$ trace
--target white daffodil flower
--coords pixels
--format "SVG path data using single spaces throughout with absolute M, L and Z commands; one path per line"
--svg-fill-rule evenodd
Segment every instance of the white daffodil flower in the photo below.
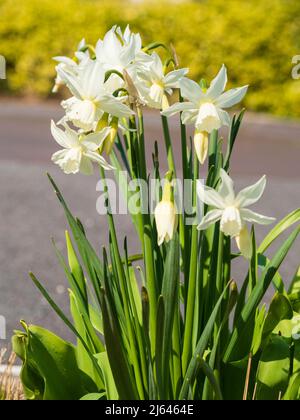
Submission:
M 247 91 L 248 86 L 237 88 L 224 92 L 227 82 L 227 70 L 224 64 L 216 77 L 211 83 L 210 87 L 205 92 L 196 82 L 184 77 L 180 83 L 181 93 L 182 97 L 189 102 L 179 103 L 172 106 L 167 110 L 163 112 L 163 115 L 170 116 L 177 114 L 178 112 L 182 112 L 182 120 L 183 124 L 193 124 L 195 127 L 195 146 L 198 158 L 202 164 L 207 157 L 208 147 L 208 136 L 213 130 L 217 130 L 224 126 L 230 126 L 231 119 L 227 111 L 223 110 L 233 106 L 242 101 Z
M 105 71 L 103 67 L 98 61 L 88 60 L 85 65 L 78 68 L 77 74 L 71 74 L 62 69 L 58 69 L 59 74 L 64 81 L 74 96 L 67 100 L 62 102 L 62 105 L 66 111 L 67 120 L 71 121 L 75 126 L 86 131 L 91 131 L 95 129 L 99 121 L 105 112 L 114 117 L 121 118 L 126 118 L 130 116 L 134 113 L 129 107 L 122 103 L 127 97 L 116 98 L 107 91 L 105 81 Z
M 178 224 L 178 216 L 176 207 L 174 201 L 172 198 L 172 186 L 170 182 L 166 180 L 166 183 L 164 187 L 164 191 L 162 201 L 156 206 L 155 213 L 155 217 L 156 225 L 158 236 L 158 245 L 161 246 L 164 242 L 168 243 L 171 239 L 172 240 L 176 232 Z
M 164 66 L 158 54 L 154 53 L 152 55 L 152 63 L 145 68 L 137 69 L 137 76 L 135 81 L 135 85 L 143 102 L 148 106 L 153 108 L 165 110 L 169 108 L 168 98 L 167 95 L 172 95 L 174 89 L 179 88 L 180 82 L 188 72 L 188 69 L 183 69 L 172 71 L 165 75 L 164 72 Z
M 86 45 L 84 38 L 79 44 L 77 52 L 75 54 L 76 59 L 72 59 L 67 57 L 61 56 L 54 57 L 54 60 L 59 63 L 56 67 L 57 76 L 55 80 L 55 84 L 52 91 L 53 93 L 57 93 L 61 86 L 65 85 L 65 81 L 61 77 L 59 74 L 59 69 L 63 70 L 68 73 L 75 74 L 77 73 L 78 66 L 89 60 L 90 56 L 88 51 L 83 51 Z
M 135 34 L 131 32 L 128 25 L 124 33 L 122 31 L 119 27 L 115 26 L 108 32 L 107 32 L 103 40 L 99 40 L 96 46 L 96 56 L 98 61 L 103 65 L 106 70 L 116 70 L 122 73 L 125 70 L 129 71 L 134 63 L 150 61 L 150 59 L 148 55 L 142 51 L 142 42 L 140 34 Z
M 236 239 L 237 244 L 241 252 L 246 258 L 250 259 L 252 255 L 252 248 L 251 239 L 246 224 L 247 222 L 256 223 L 263 225 L 267 225 L 273 223 L 276 219 L 264 216 L 249 210 L 248 207 L 259 201 L 263 194 L 266 186 L 266 176 L 262 177 L 256 184 L 244 189 L 237 195 L 235 194 L 233 181 L 223 169 L 221 171 L 221 184 L 218 191 L 199 183 L 198 188 L 198 196 L 202 202 L 214 208 L 204 216 L 198 228 L 200 230 L 205 230 L 220 220 L 220 230 L 226 235 Z
M 71 129 L 66 125 L 64 126 L 65 130 L 60 129 L 52 120 L 51 127 L 51 132 L 55 140 L 64 149 L 55 153 L 52 157 L 52 161 L 56 164 L 67 174 L 75 174 L 80 172 L 86 175 L 91 175 L 93 172 L 93 166 L 92 162 L 95 162 L 101 165 L 104 169 L 108 170 L 113 169 L 98 152 L 107 136 L 110 134 L 110 127 L 105 128 L 99 132 L 90 134 L 86 136 L 84 135 L 80 135 L 75 131 Z

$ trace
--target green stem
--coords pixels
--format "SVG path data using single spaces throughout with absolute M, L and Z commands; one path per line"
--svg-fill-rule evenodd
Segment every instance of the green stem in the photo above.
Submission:
M 192 355 L 192 346 L 194 313 L 196 293 L 197 273 L 198 247 L 198 232 L 196 224 L 195 224 L 192 229 L 191 255 L 190 270 L 188 288 L 188 292 L 186 306 L 186 313 L 185 326 L 183 348 L 182 363 L 183 375 L 185 375 Z M 197 158 L 195 156 L 194 163 L 194 179 L 193 204 L 196 208 L 197 202 L 197 190 L 196 185 L 198 178 L 199 166 Z
M 179 398 L 177 394 L 182 385 L 182 379 L 181 356 L 181 343 L 180 320 L 180 312 L 178 308 L 175 314 L 174 325 L 173 336 L 172 340 L 173 340 L 173 393 L 175 399 Z M 179 295 L 178 300 L 179 302 Z
M 165 143 L 167 155 L 169 170 L 173 172 L 175 179 L 176 177 L 176 171 L 174 155 L 171 140 L 170 132 L 167 117 L 163 116 L 162 117 L 162 121 L 164 136 Z
M 183 262 L 184 278 L 186 283 L 188 282 L 189 268 L 189 260 L 188 255 L 190 255 L 189 240 L 189 230 L 185 223 L 186 215 L 185 216 L 184 202 L 185 192 L 184 185 L 184 181 L 189 178 L 188 175 L 188 169 L 187 146 L 187 137 L 186 126 L 182 123 L 181 114 L 180 116 L 181 138 L 182 167 L 183 175 L 183 212 L 182 217 L 180 220 L 180 241 L 182 252 Z M 180 99 L 181 103 L 183 101 L 181 97 Z

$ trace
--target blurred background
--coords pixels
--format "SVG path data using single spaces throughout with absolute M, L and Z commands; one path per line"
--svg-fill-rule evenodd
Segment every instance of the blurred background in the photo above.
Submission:
M 50 328 L 66 337 L 71 337 L 29 281 L 28 271 L 33 270 L 61 306 L 68 308 L 68 295 L 64 275 L 57 262 L 50 238 L 54 237 L 60 249 L 64 250 L 64 231 L 67 227 L 63 213 L 45 176 L 46 171 L 50 172 L 61 188 L 72 210 L 84 222 L 89 237 L 98 251 L 107 241 L 106 219 L 96 213 L 96 175 L 92 178 L 66 176 L 51 164 L 50 157 L 58 149 L 49 132 L 50 119 L 58 120 L 63 114 L 59 104 L 61 98 L 51 93 L 55 72 L 54 55 L 72 55 L 82 37 L 93 45 L 115 23 L 124 27 L 129 23 L 132 30 L 141 33 L 146 44 L 157 40 L 175 46 L 181 67 L 190 67 L 190 78 L 211 80 L 224 62 L 229 69 L 229 87 L 251 84 L 244 103 L 247 113 L 233 160 L 232 174 L 236 178 L 238 187 L 257 180 L 262 174 L 268 174 L 269 182 L 265 197 L 257 209 L 280 218 L 299 206 L 300 186 L 300 83 L 297 65 L 300 61 L 300 4 L 299 0 L 200 0 L 196 1 L 98 0 L 22 0 L 0 0 L 0 54 L 5 57 L 7 65 L 7 79 L 0 81 L 0 316 L 5 317 L 8 339 L 21 318 Z M 147 144 L 150 157 L 154 141 L 162 138 L 159 115 L 149 111 L 146 116 Z M 299 242 L 281 270 L 286 283 L 290 280 L 299 265 L 300 247 Z M 120 241 L 127 234 L 132 250 L 139 247 L 128 218 L 120 217 L 117 222 Z M 178 134 L 178 121 L 174 118 L 171 125 L 177 158 L 181 157 Z M 237 266 L 236 279 L 243 275 L 244 267 Z M 266 233 L 266 229 L 259 229 L 259 239 Z M 0 345 L 8 345 L 8 341 L 0 338 Z

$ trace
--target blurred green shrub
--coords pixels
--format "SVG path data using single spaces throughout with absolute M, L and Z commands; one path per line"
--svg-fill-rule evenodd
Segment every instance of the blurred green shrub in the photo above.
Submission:
M 90 42 L 94 42 L 106 32 L 113 24 L 117 23 L 123 26 L 130 23 L 133 30 L 142 32 L 145 43 L 159 40 L 174 44 L 182 65 L 190 67 L 192 77 L 209 79 L 215 74 L 223 62 L 228 66 L 231 85 L 238 85 L 250 83 L 251 87 L 245 103 L 249 109 L 282 115 L 300 117 L 299 97 L 300 93 L 300 83 L 291 78 L 292 57 L 300 53 L 300 0 L 204 0 L 175 3 L 171 1 L 156 1 L 146 0 L 137 4 L 129 1 L 121 0 L 27 0 L 20 2 L 13 0 L 0 0 L 0 53 L 6 57 L 8 64 L 8 79 L 4 88 L 11 93 L 47 96 L 51 90 L 54 73 L 54 63 L 51 59 L 52 56 L 72 53 L 83 36 Z

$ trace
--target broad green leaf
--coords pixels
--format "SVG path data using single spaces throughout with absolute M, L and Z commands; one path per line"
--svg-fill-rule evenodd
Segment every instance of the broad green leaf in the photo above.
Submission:
M 264 326 L 263 334 L 264 338 L 268 336 L 277 326 L 282 320 L 291 320 L 293 317 L 293 310 L 289 300 L 283 295 L 276 293 L 271 303 Z
M 56 313 L 73 333 L 81 342 L 85 348 L 91 360 L 95 367 L 95 371 L 98 372 L 99 378 L 101 381 L 102 373 L 94 357 L 94 356 L 90 350 L 84 339 L 79 333 L 73 325 L 72 323 L 58 306 L 53 300 L 50 296 L 48 292 L 46 290 L 34 275 L 33 273 L 30 273 L 30 276 L 35 285 Z
M 300 400 L 300 375 L 298 372 L 291 377 L 288 388 L 283 398 L 284 401 L 293 401 Z
M 90 377 L 80 370 L 77 363 L 75 347 L 72 344 L 68 343 L 45 329 L 35 326 L 26 326 L 26 331 L 22 337 L 14 338 L 18 341 L 22 340 L 25 350 L 26 356 L 23 362 L 26 367 L 26 381 L 25 386 L 31 390 L 33 400 L 36 393 L 36 377 L 41 378 L 44 386 L 37 398 L 44 400 L 77 400 L 89 393 L 97 392 L 97 387 Z M 28 371 L 28 366 L 35 375 L 35 379 L 31 387 L 29 382 Z
M 277 400 L 284 395 L 289 383 L 290 361 L 290 345 L 288 340 L 282 336 L 273 335 L 263 352 L 259 364 L 257 374 L 257 387 L 256 400 Z

